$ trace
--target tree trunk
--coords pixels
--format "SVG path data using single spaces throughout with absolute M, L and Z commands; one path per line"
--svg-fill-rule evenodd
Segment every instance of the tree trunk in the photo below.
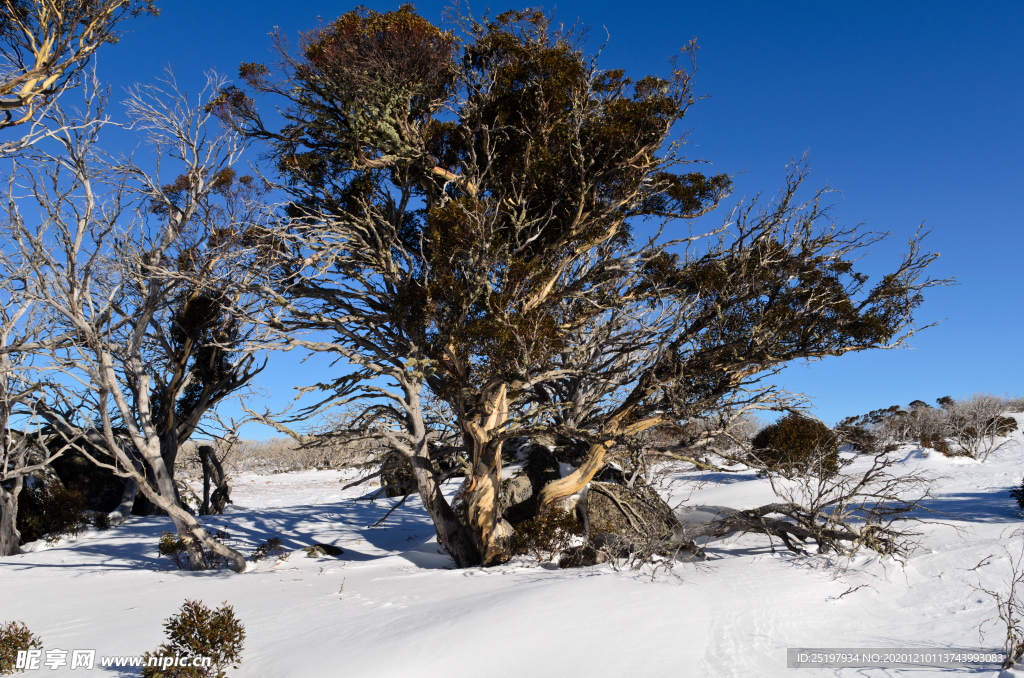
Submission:
M 127 518 L 132 512 L 138 493 L 138 485 L 136 481 L 130 478 L 126 480 L 125 487 L 120 504 L 116 509 L 108 514 L 108 519 L 110 526 L 118 526 L 124 523 Z
M 513 531 L 511 527 L 502 517 L 500 511 L 501 465 L 502 439 L 494 440 L 494 433 L 507 419 L 506 385 L 502 386 L 482 404 L 483 416 L 467 418 L 463 426 L 463 438 L 469 448 L 472 469 L 467 488 L 464 492 L 467 506 L 467 526 L 476 549 L 481 555 L 481 562 L 486 567 L 506 562 L 510 556 L 507 542 Z
M 117 508 L 108 515 L 108 521 L 111 526 L 118 526 L 124 523 L 128 516 L 131 515 L 135 507 L 136 501 L 139 498 L 138 493 L 139 486 L 135 479 L 131 478 L 125 478 L 125 487 L 120 504 Z M 138 460 L 133 459 L 133 465 L 137 473 L 143 474 L 144 466 Z
M 172 476 L 164 462 L 164 457 L 158 452 L 143 453 L 145 458 L 153 472 L 159 496 L 164 502 L 158 502 L 155 497 L 150 496 L 151 501 L 158 504 L 164 510 L 168 512 L 179 536 L 185 544 L 189 556 L 190 570 L 204 570 L 209 568 L 202 550 L 202 544 L 197 541 L 189 524 L 184 521 L 183 516 L 191 515 L 181 507 L 180 497 Z M 171 506 L 177 510 L 172 511 Z
M 436 481 L 425 443 L 422 454 L 418 452 L 410 461 L 424 507 L 436 527 L 439 540 L 455 561 L 456 567 L 463 568 L 479 565 L 481 561 L 480 554 L 466 530 L 458 520 Z
M 414 442 L 409 460 L 421 499 L 425 509 L 435 525 L 439 541 L 452 557 L 459 568 L 466 568 L 480 564 L 481 560 L 480 554 L 467 530 L 459 521 L 447 500 L 444 496 L 431 462 L 419 396 L 419 388 L 408 388 L 406 395 L 409 411 L 408 421 Z
M 226 505 L 231 502 L 230 498 L 231 484 L 226 475 L 220 462 L 216 456 L 215 451 L 212 447 L 204 445 L 197 448 L 203 466 L 204 476 L 204 487 L 203 506 L 199 515 L 223 514 Z M 211 482 L 216 488 L 211 497 L 210 492 Z
M 612 447 L 612 441 L 600 443 L 592 443 L 586 457 L 580 467 L 566 477 L 551 482 L 544 486 L 538 496 L 538 514 L 543 514 L 550 510 L 558 500 L 570 496 L 583 489 L 592 479 L 604 464 L 605 453 Z
M 20 476 L 15 482 L 15 487 L 10 490 L 5 489 L 0 485 L 0 557 L 16 555 L 20 553 L 20 534 L 16 526 L 18 503 L 18 495 L 21 489 L 22 480 Z
M 200 545 L 231 562 L 234 566 L 234 570 L 238 573 L 245 572 L 247 565 L 245 558 L 238 552 L 226 546 L 210 536 L 192 515 L 165 497 L 162 492 L 157 490 L 147 483 L 139 485 L 140 490 L 156 505 L 167 512 L 172 519 L 179 536 L 189 548 L 190 563 L 192 567 L 192 548 L 200 549 Z M 202 567 L 191 569 L 206 569 L 207 565 L 204 558 L 201 563 L 195 562 Z
M 200 515 L 210 515 L 210 497 L 211 475 L 210 470 L 206 463 L 205 459 L 203 459 L 203 495 L 202 504 L 200 510 Z M 200 447 L 200 457 L 204 456 Z

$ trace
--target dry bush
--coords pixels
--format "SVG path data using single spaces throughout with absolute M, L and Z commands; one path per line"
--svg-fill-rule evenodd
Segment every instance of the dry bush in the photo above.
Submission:
M 1024 601 L 1019 587 L 1024 587 L 1024 568 L 1021 563 L 1024 559 L 1024 548 L 1021 553 L 1016 559 L 1006 550 L 1006 555 L 1011 567 L 1010 577 L 1005 581 L 1003 589 L 998 591 L 987 589 L 978 584 L 974 589 L 991 597 L 996 604 L 996 616 L 985 620 L 979 628 L 979 635 L 984 644 L 984 628 L 989 622 L 994 622 L 1006 631 L 1003 642 L 1005 658 L 1001 668 L 1005 670 L 1011 669 L 1024 658 Z M 993 558 L 989 555 L 982 563 Z M 1014 536 L 1021 536 L 1019 530 Z
M 198 452 L 198 444 L 211 444 L 226 470 L 232 476 L 244 473 L 254 473 L 262 475 L 301 471 L 315 469 L 344 468 L 354 465 L 360 461 L 365 453 L 361 446 L 325 443 L 316 445 L 302 445 L 293 439 L 284 436 L 257 441 L 249 440 L 219 441 L 213 444 L 207 442 L 193 443 L 183 447 L 182 464 L 183 476 L 202 478 L 202 465 Z
M 967 398 L 954 401 L 948 408 L 948 437 L 952 438 L 963 454 L 977 460 L 985 461 L 991 453 L 1005 445 L 1009 441 L 996 439 L 1010 432 L 1009 426 L 1002 416 L 1006 408 L 1006 400 L 987 393 L 977 393 Z
M 933 449 L 949 457 L 969 457 L 982 460 L 1005 443 L 996 439 L 1008 435 L 1017 428 L 1016 420 L 1002 414 L 1024 409 L 1024 401 L 1001 398 L 988 394 L 981 393 L 957 400 L 948 396 L 937 399 L 938 407 L 932 407 L 918 399 L 905 408 L 895 406 L 844 419 L 836 428 L 843 441 L 859 452 L 871 452 L 893 450 L 910 441 L 918 441 L 924 449 Z
M 914 512 L 925 510 L 922 504 L 930 495 L 932 481 L 921 471 L 895 473 L 897 461 L 886 452 L 876 452 L 865 469 L 857 472 L 842 471 L 829 475 L 811 472 L 788 479 L 768 474 L 772 489 L 779 501 L 727 515 L 708 522 L 686 524 L 678 530 L 675 539 L 678 544 L 692 544 L 700 537 L 720 537 L 737 532 L 760 533 L 779 538 L 789 551 L 808 555 L 807 542 L 815 543 L 818 553 L 833 553 L 849 557 L 863 547 L 881 555 L 903 560 L 916 547 L 920 533 L 913 528 Z
M 1004 401 L 1004 412 L 1009 413 L 1016 413 L 1014 414 L 1024 413 L 1024 398 L 1016 397 L 1006 397 Z
M 285 559 L 289 553 L 284 547 L 280 537 L 274 537 L 259 544 L 253 551 L 250 557 L 251 562 L 260 562 L 269 558 Z
M 0 675 L 11 675 L 16 672 L 25 672 L 16 668 L 17 655 L 19 651 L 42 650 L 43 646 L 40 638 L 32 633 L 22 622 L 8 622 L 0 625 Z

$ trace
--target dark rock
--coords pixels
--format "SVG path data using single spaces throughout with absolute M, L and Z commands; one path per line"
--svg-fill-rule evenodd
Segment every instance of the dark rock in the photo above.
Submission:
M 572 547 L 562 552 L 558 564 L 560 568 L 588 567 L 607 562 L 608 556 L 604 551 L 598 549 L 592 544 L 588 543 L 583 545 Z
M 301 549 L 306 553 L 307 557 L 315 558 L 316 557 L 339 557 L 344 554 L 343 549 L 329 544 L 316 543 Z
M 538 493 L 545 484 L 561 477 L 558 462 L 553 453 L 544 447 L 537 445 L 533 445 L 522 449 L 526 459 L 524 468 L 502 482 L 501 499 L 502 517 L 513 526 L 536 515 L 536 502 Z

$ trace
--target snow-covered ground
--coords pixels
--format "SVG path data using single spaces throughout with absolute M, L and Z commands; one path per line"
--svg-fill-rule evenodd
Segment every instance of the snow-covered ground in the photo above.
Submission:
M 1021 539 L 1010 537 L 1022 521 L 1009 492 L 1024 475 L 1024 441 L 1019 433 L 984 464 L 904 449 L 900 468 L 922 468 L 940 477 L 930 506 L 962 520 L 937 519 L 923 527 L 922 547 L 903 566 L 865 553 L 841 571 L 819 557 L 798 557 L 770 546 L 763 535 L 732 537 L 709 544 L 707 565 L 676 567 L 682 578 L 616 571 L 608 566 L 563 570 L 523 558 L 498 568 L 455 570 L 436 542 L 433 528 L 415 497 L 393 513 L 384 527 L 368 528 L 388 510 L 390 502 L 352 501 L 361 491 L 340 489 L 350 473 L 327 471 L 236 478 L 230 513 L 207 520 L 208 527 L 228 531 L 244 554 L 260 542 L 278 535 L 290 550 L 321 541 L 344 548 L 341 558 L 308 558 L 300 551 L 281 561 L 262 562 L 240 576 L 227 571 L 185 573 L 157 554 L 157 539 L 171 525 L 166 518 L 132 518 L 122 527 L 104 532 L 92 530 L 51 547 L 36 542 L 23 555 L 0 559 L 0 621 L 21 620 L 42 638 L 46 649 L 96 649 L 98 655 L 132 655 L 155 649 L 163 640 L 162 624 L 188 597 L 212 606 L 227 600 L 247 629 L 243 664 L 230 675 L 255 677 L 410 676 L 566 677 L 687 676 L 946 676 L 965 671 L 930 669 L 786 669 L 786 647 L 913 647 L 1000 648 L 1002 629 L 993 623 L 985 640 L 979 639 L 978 626 L 996 612 L 993 601 L 972 587 L 1000 588 L 1009 574 L 1008 552 L 1020 555 Z M 691 504 L 746 509 L 772 499 L 765 480 L 739 473 L 694 491 Z M 27 675 L 137 675 L 138 669 L 97 668 L 92 671 L 42 668 Z

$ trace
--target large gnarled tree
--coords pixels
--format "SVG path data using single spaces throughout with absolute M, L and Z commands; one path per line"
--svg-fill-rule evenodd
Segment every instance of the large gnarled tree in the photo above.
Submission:
M 285 127 L 268 129 L 254 100 L 243 89 L 225 89 L 215 107 L 223 120 L 268 143 L 293 199 L 277 238 L 283 244 L 274 294 L 290 313 L 284 329 L 331 332 L 334 340 L 292 338 L 294 343 L 344 356 L 357 371 L 326 384 L 341 401 L 366 400 L 364 427 L 409 455 L 424 503 L 459 566 L 500 563 L 508 557 L 507 539 L 513 528 L 501 516 L 502 446 L 508 437 L 554 430 L 590 445 L 577 470 L 543 488 L 537 502 L 542 513 L 588 484 L 616 443 L 660 424 L 698 418 L 737 401 L 737 393 L 787 361 L 897 345 L 906 337 L 922 289 L 933 283 L 919 276 L 932 257 L 913 243 L 905 264 L 864 294 L 865 278 L 854 271 L 849 256 L 867 242 L 854 232 L 821 225 L 824 215 L 814 201 L 803 209 L 794 202 L 802 174 L 796 171 L 779 201 L 701 236 L 690 233 L 690 221 L 714 208 L 731 187 L 730 178 L 691 171 L 677 126 L 695 99 L 691 91 L 693 43 L 664 75 L 631 79 L 621 70 L 604 70 L 584 51 L 583 32 L 558 28 L 540 11 L 510 12 L 485 20 L 454 16 L 461 41 L 405 8 L 387 14 L 359 9 L 304 35 L 296 54 L 279 38 L 280 72 L 259 64 L 243 64 L 240 74 L 254 93 L 284 99 Z M 455 521 L 428 460 L 421 402 L 424 390 L 447 403 L 457 422 L 470 464 L 459 499 L 466 503 L 465 526 Z M 551 396 L 573 379 L 580 387 L 604 381 L 586 406 L 594 416 L 559 417 Z M 599 331 L 588 360 L 571 357 L 582 335 Z M 646 327 L 634 351 L 621 344 L 631 331 Z M 653 225 L 653 237 L 638 237 L 641 224 Z

